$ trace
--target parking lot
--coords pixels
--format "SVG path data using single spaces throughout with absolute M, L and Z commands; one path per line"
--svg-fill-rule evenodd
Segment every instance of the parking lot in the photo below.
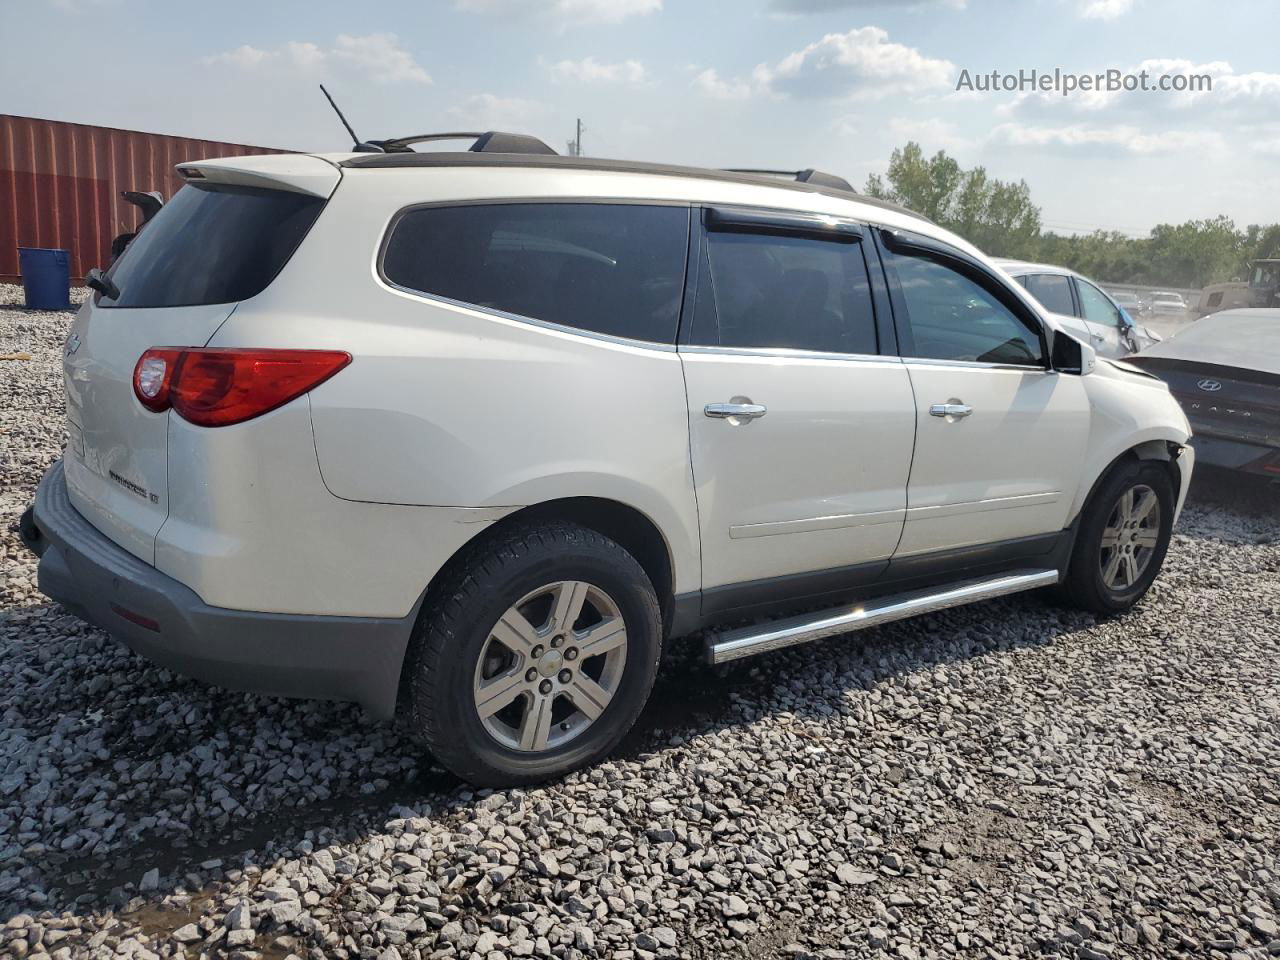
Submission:
M 1257 957 L 1280 952 L 1280 491 L 1207 471 L 1197 480 L 1161 577 L 1135 613 L 1102 623 L 1033 595 L 977 605 L 711 670 L 686 646 L 669 652 L 647 714 L 611 761 L 540 789 L 473 792 L 441 772 L 392 726 L 366 720 L 356 707 L 233 694 L 175 676 L 140 659 L 45 600 L 35 588 L 36 561 L 19 542 L 15 520 L 63 442 L 60 348 L 70 316 L 20 310 L 21 289 L 0 285 L 0 559 L 0 956 L 485 957 L 766 957 L 1125 956 Z

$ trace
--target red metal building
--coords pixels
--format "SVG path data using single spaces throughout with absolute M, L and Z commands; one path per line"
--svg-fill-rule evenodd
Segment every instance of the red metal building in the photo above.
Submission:
M 179 162 L 217 157 L 286 152 L 267 148 L 0 114 L 0 283 L 19 280 L 18 246 L 62 248 L 70 252 L 72 278 L 80 281 L 91 267 L 108 265 L 111 241 L 117 234 L 134 231 L 141 215 L 136 207 L 120 198 L 121 190 L 158 191 L 168 200 L 182 185 L 173 168 Z

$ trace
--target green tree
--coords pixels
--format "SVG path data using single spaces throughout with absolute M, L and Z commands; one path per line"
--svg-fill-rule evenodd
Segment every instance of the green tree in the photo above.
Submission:
M 864 190 L 870 196 L 890 200 L 922 214 L 940 225 L 961 235 L 993 256 L 1028 257 L 1034 253 L 1041 228 L 1040 211 L 1031 200 L 1029 186 L 1023 181 L 1012 183 L 990 178 L 984 167 L 963 170 L 958 162 L 942 151 L 927 159 L 919 143 L 911 142 L 904 147 L 894 150 L 885 176 L 871 175 Z
M 1238 272 L 1245 238 L 1229 217 L 1220 216 L 1211 220 L 1189 221 L 1180 225 L 1160 224 L 1152 230 L 1148 248 L 1150 273 L 1153 282 L 1198 287 L 1229 279 Z
M 896 202 L 959 234 L 990 255 L 1034 260 L 1064 266 L 1103 282 L 1191 288 L 1248 277 L 1250 260 L 1280 257 L 1280 224 L 1252 225 L 1242 232 L 1228 216 L 1155 226 L 1148 237 L 1134 238 L 1111 230 L 1075 235 L 1042 233 L 1042 218 L 1025 181 L 1007 182 L 991 178 L 982 166 L 967 170 L 942 150 L 928 158 L 918 143 L 911 142 L 893 151 L 886 174 L 869 176 L 864 190 L 868 195 Z
M 1237 276 L 1242 279 L 1246 278 L 1250 271 L 1249 262 L 1258 259 L 1280 259 L 1280 224 L 1272 224 L 1267 226 L 1251 225 L 1246 229 L 1242 248 L 1242 257 L 1237 269 Z

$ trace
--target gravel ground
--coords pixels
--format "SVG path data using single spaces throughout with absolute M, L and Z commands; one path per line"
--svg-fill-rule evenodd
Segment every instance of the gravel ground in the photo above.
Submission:
M 16 957 L 479 957 L 790 957 L 897 956 L 1257 957 L 1280 954 L 1280 496 L 1234 479 L 1199 481 L 1160 579 L 1137 612 L 1103 623 L 1032 596 L 984 604 L 761 658 L 716 674 L 681 650 L 670 653 L 646 716 L 613 760 L 545 788 L 474 793 L 440 771 L 395 732 L 347 706 L 224 693 L 153 667 L 42 599 L 12 522 L 62 444 L 60 347 L 68 317 L 0 306 L 0 354 L 30 352 L 32 360 L 0 360 L 0 561 L 0 955 Z M 20 290 L 0 286 L 0 305 L 19 303 Z

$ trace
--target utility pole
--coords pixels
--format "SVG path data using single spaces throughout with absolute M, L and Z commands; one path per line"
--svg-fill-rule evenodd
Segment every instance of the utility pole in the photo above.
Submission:
M 576 136 L 568 142 L 567 147 L 570 156 L 580 157 L 582 154 L 582 134 L 584 129 L 581 118 L 576 119 Z

